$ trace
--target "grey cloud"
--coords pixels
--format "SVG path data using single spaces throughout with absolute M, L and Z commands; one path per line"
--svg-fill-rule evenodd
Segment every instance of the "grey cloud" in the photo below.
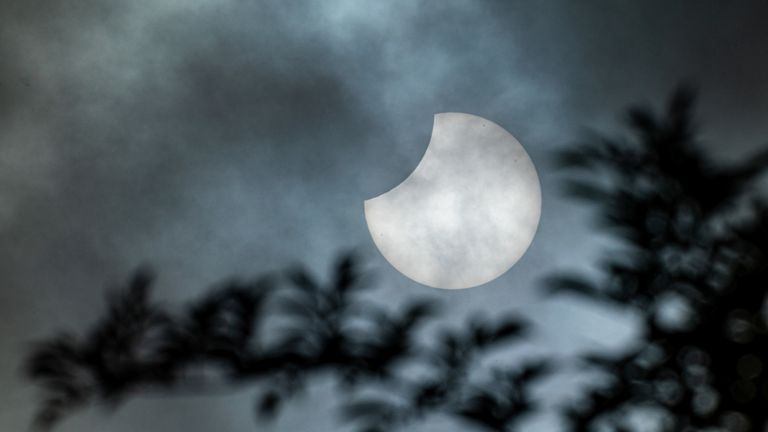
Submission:
M 585 221 L 585 213 L 557 197 L 556 176 L 545 163 L 551 151 L 572 140 L 583 126 L 605 126 L 628 101 L 660 99 L 681 77 L 693 79 L 703 87 L 703 123 L 714 137 L 734 137 L 734 142 L 711 141 L 711 150 L 736 156 L 763 137 L 762 121 L 768 111 L 766 2 L 724 4 L 693 2 L 567 2 L 422 1 L 364 2 L 349 0 L 306 2 L 211 1 L 43 2 L 13 0 L 0 3 L 0 211 L 0 308 L 6 318 L 0 332 L 0 382 L 12 388 L 0 401 L 13 414 L 0 418 L 0 430 L 24 429 L 32 400 L 27 388 L 14 377 L 21 348 L 28 339 L 60 327 L 78 326 L 82 317 L 101 307 L 101 291 L 145 260 L 160 267 L 162 296 L 187 299 L 209 282 L 230 274 L 275 269 L 298 258 L 321 271 L 338 248 L 357 245 L 372 248 L 362 214 L 362 202 L 395 186 L 413 170 L 425 150 L 436 111 L 472 112 L 497 122 L 520 139 L 537 165 L 544 192 L 542 223 L 530 251 L 507 276 L 488 286 L 445 298 L 458 316 L 474 308 L 525 307 L 542 322 L 543 341 L 567 339 L 568 313 L 548 321 L 536 301 L 536 278 L 551 268 L 586 265 L 597 249 Z M 151 418 L 130 411 L 113 422 L 88 417 L 70 428 L 107 424 L 109 430 L 160 430 Z M 369 255 L 378 267 L 389 297 L 404 297 L 417 290 L 373 253 Z M 163 402 L 141 406 L 167 419 Z M 230 411 L 214 403 L 206 405 L 225 418 Z

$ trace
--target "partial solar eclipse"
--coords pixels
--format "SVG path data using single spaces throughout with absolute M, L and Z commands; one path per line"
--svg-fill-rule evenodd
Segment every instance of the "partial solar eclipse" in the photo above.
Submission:
M 364 202 L 364 213 L 369 230 L 376 246 L 389 263 L 402 274 L 419 283 L 436 288 L 455 289 L 474 287 L 494 280 L 511 268 L 523 255 L 533 240 L 540 219 L 541 195 L 539 179 L 532 161 L 520 143 L 508 132 L 493 122 L 477 116 L 461 113 L 441 113 L 435 115 L 431 139 L 422 160 L 408 178 L 390 191 Z

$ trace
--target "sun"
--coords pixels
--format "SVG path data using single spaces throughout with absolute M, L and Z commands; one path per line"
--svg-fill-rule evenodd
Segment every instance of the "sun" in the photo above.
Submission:
M 493 122 L 474 115 L 459 113 L 435 114 L 431 140 L 422 160 L 408 178 L 391 190 L 364 203 L 365 218 L 374 243 L 390 264 L 403 274 L 415 281 L 432 287 L 451 289 L 468 288 L 484 284 L 497 278 L 511 268 L 523 255 L 533 240 L 540 219 L 541 207 L 541 190 L 536 169 L 522 145 L 508 132 Z

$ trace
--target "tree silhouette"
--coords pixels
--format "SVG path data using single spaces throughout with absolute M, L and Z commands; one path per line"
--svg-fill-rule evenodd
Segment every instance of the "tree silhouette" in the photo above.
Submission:
M 571 431 L 638 430 L 681 431 L 708 430 L 763 431 L 768 419 L 768 380 L 765 367 L 768 360 L 768 337 L 765 312 L 768 269 L 768 208 L 752 186 L 768 165 L 768 152 L 763 152 L 738 165 L 723 166 L 700 151 L 692 114 L 694 92 L 683 86 L 671 96 L 665 111 L 658 115 L 644 107 L 629 109 L 627 119 L 631 134 L 626 139 L 594 135 L 585 142 L 560 154 L 559 163 L 572 174 L 566 182 L 566 193 L 595 205 L 600 228 L 613 234 L 623 244 L 600 263 L 602 277 L 594 281 L 576 274 L 560 274 L 547 281 L 552 292 L 577 294 L 624 309 L 642 318 L 642 336 L 619 354 L 593 353 L 582 359 L 605 377 L 586 390 L 582 398 L 563 410 Z
M 357 421 L 362 431 L 389 430 L 416 421 L 431 413 L 448 414 L 494 431 L 510 431 L 517 420 L 535 407 L 528 392 L 531 383 L 545 372 L 543 365 L 493 371 L 493 380 L 478 384 L 467 377 L 468 370 L 478 365 L 478 357 L 491 348 L 514 341 L 524 335 L 525 323 L 517 317 L 504 317 L 497 322 L 475 319 L 462 331 L 445 331 L 437 346 L 429 346 L 420 332 L 425 319 L 436 317 L 436 303 L 426 300 L 413 300 L 395 312 L 363 296 L 371 286 L 353 253 L 341 256 L 328 283 L 321 283 L 301 267 L 292 268 L 282 277 L 266 277 L 251 281 L 232 280 L 214 288 L 179 314 L 150 300 L 151 274 L 140 270 L 126 287 L 111 297 L 106 315 L 83 336 L 63 335 L 36 344 L 25 364 L 27 376 L 40 387 L 43 397 L 34 425 L 43 431 L 51 428 L 66 415 L 95 402 L 115 405 L 133 395 L 148 391 L 171 393 L 178 390 L 202 392 L 254 383 L 258 389 L 253 410 L 262 421 L 276 415 L 284 403 L 320 374 L 333 374 L 346 389 L 345 418 Z M 398 406 L 363 398 L 354 391 L 364 386 L 385 390 L 405 403 Z M 409 378 L 402 372 L 407 367 L 423 369 L 425 374 Z
M 502 432 L 511 430 L 521 418 L 535 409 L 535 404 L 529 396 L 530 386 L 548 370 L 548 364 L 543 361 L 530 362 L 521 366 L 491 369 L 490 376 L 479 382 L 472 378 L 470 373 L 477 364 L 477 358 L 487 351 L 524 335 L 525 326 L 519 319 L 509 316 L 496 323 L 489 323 L 478 320 L 471 321 L 463 330 L 444 331 L 435 346 L 427 350 L 424 356 L 430 371 L 419 379 L 399 381 L 394 401 L 391 395 L 360 398 L 347 405 L 345 412 L 346 416 L 363 424 L 365 432 L 376 432 L 393 429 L 433 413 L 442 413 L 478 426 L 485 430 Z

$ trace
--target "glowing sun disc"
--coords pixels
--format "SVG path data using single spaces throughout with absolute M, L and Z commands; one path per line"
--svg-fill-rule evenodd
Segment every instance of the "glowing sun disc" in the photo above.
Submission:
M 364 212 L 369 231 L 378 249 L 393 267 L 412 280 L 431 287 L 451 289 L 468 288 L 484 284 L 501 276 L 521 258 L 533 240 L 540 219 L 541 207 L 541 192 L 538 176 L 530 158 L 520 143 L 508 132 L 491 121 L 474 115 L 459 113 L 441 113 L 435 115 L 431 139 L 422 160 L 408 178 L 390 191 L 364 202 Z

